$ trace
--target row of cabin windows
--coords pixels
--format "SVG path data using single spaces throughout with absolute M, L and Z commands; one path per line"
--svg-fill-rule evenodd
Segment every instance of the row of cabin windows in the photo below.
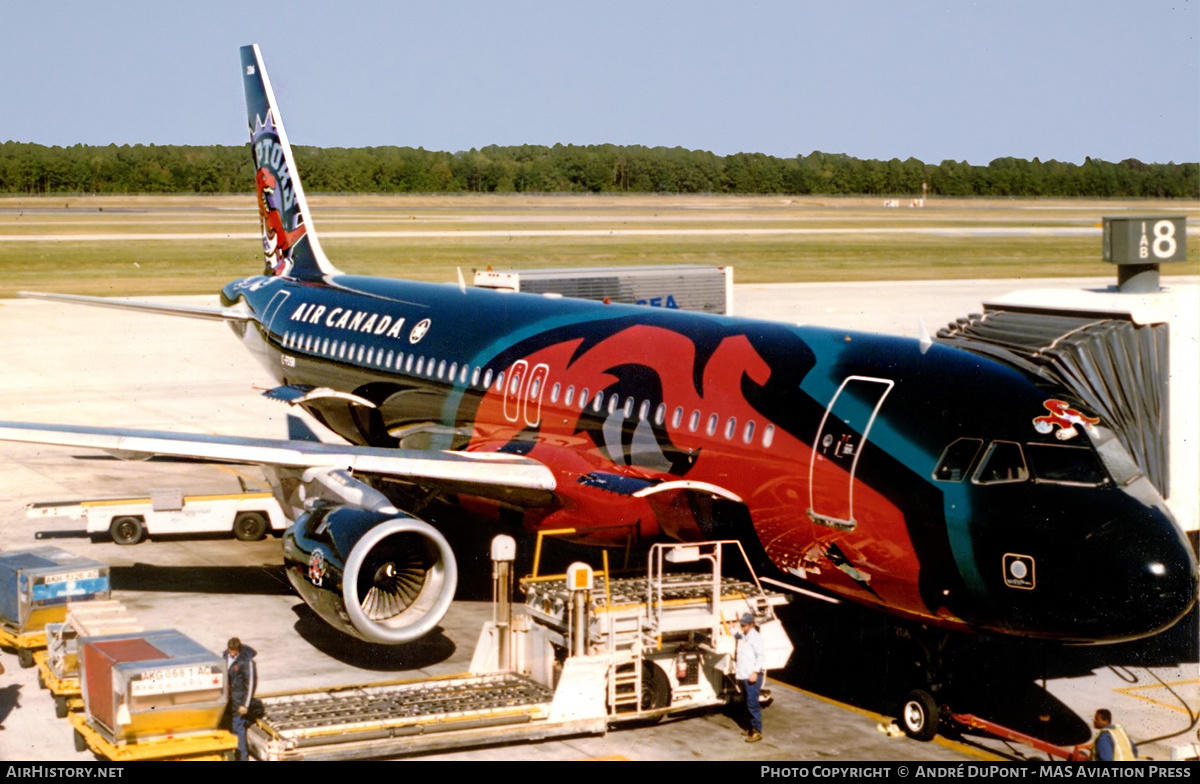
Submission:
M 639 405 L 633 397 L 626 397 L 623 403 L 615 392 L 609 395 L 606 403 L 603 391 L 598 391 L 592 397 L 588 388 L 583 388 L 576 399 L 574 385 L 567 386 L 564 392 L 561 384 L 556 382 L 550 390 L 550 403 L 557 404 L 561 396 L 564 406 L 577 405 L 582 412 L 588 409 L 597 414 L 606 411 L 608 415 L 613 415 L 620 409 L 625 419 L 633 417 L 636 406 L 638 421 L 650 420 L 651 401 L 643 400 Z M 740 428 L 740 438 L 743 443 L 750 444 L 754 441 L 757 426 L 755 420 L 749 420 Z M 739 433 L 737 418 L 731 416 L 724 421 L 723 433 L 725 440 L 733 440 Z M 721 425 L 720 416 L 712 412 L 705 421 L 704 432 L 709 436 L 713 436 Z M 696 432 L 700 427 L 703 415 L 699 409 L 694 409 L 688 417 L 687 428 L 689 432 Z M 653 413 L 653 425 L 662 426 L 666 420 L 667 404 L 660 401 Z M 681 406 L 676 406 L 671 415 L 671 429 L 679 429 L 683 423 L 685 409 Z M 763 447 L 771 447 L 776 429 L 773 424 L 768 424 L 763 430 L 761 438 Z M 537 396 L 537 388 L 531 390 L 531 397 Z
M 495 380 L 495 391 L 504 390 L 505 371 L 494 374 L 492 369 L 445 361 L 389 350 L 309 335 L 285 332 L 282 339 L 283 347 L 321 355 L 333 359 L 344 360 L 391 370 L 467 385 L 469 376 L 471 386 L 488 389 Z M 578 405 L 582 412 L 590 408 L 596 415 L 605 410 L 612 416 L 620 406 L 626 420 L 632 417 L 636 406 L 639 421 L 646 421 L 650 415 L 651 401 L 643 400 L 639 406 L 633 397 L 627 397 L 622 405 L 618 394 L 610 394 L 606 406 L 603 391 L 597 391 L 593 398 L 588 387 L 580 390 L 578 396 L 573 385 L 567 386 L 564 393 L 562 384 L 556 382 L 550 390 L 550 403 L 557 404 L 562 397 L 564 406 Z M 697 432 L 704 418 L 704 433 L 713 437 L 721 425 L 719 414 L 711 412 L 706 419 L 698 408 L 687 417 L 688 432 Z M 741 425 L 740 440 L 748 445 L 754 441 L 757 425 L 753 419 Z M 730 416 L 724 422 L 723 433 L 725 440 L 733 440 L 739 433 L 737 417 Z M 772 446 L 775 430 L 774 424 L 767 424 L 760 435 L 763 448 Z M 672 412 L 671 427 L 678 430 L 683 424 L 685 409 L 678 405 Z M 654 411 L 653 424 L 662 427 L 666 417 L 667 405 L 660 402 Z M 541 378 L 534 378 L 528 394 L 530 399 L 537 399 L 541 390 Z M 519 394 L 520 376 L 512 376 L 508 394 Z

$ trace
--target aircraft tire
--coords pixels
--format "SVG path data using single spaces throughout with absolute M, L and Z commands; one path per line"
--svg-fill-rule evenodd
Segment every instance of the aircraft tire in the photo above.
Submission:
M 929 692 L 918 689 L 910 692 L 902 704 L 900 714 L 900 724 L 905 734 L 914 739 L 924 742 L 931 741 L 937 734 L 939 719 L 939 708 L 935 699 Z
M 140 518 L 129 516 L 113 518 L 110 528 L 110 534 L 114 542 L 120 545 L 133 545 L 138 543 L 144 538 L 145 532 L 144 524 Z
M 240 541 L 259 541 L 265 536 L 267 528 L 266 518 L 259 512 L 244 512 L 236 516 L 233 527 L 234 536 Z

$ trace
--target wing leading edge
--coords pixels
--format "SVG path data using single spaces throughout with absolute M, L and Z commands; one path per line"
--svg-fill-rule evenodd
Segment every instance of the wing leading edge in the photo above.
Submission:
M 0 421 L 0 440 L 95 449 L 126 458 L 157 455 L 222 460 L 293 469 L 322 468 L 346 470 L 353 474 L 387 478 L 445 491 L 463 493 L 513 502 L 548 503 L 557 485 L 551 469 L 539 462 L 526 457 L 493 453 L 439 452 L 330 444 L 301 440 L 281 440 L 161 431 Z

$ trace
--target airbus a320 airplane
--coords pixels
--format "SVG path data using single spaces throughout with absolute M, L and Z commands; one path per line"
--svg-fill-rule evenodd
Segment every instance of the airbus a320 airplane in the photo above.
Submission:
M 350 445 L 321 444 L 306 431 L 278 441 L 61 425 L 2 423 L 3 439 L 97 448 L 124 455 L 186 455 L 262 464 L 296 522 L 283 539 L 288 575 L 301 596 L 331 625 L 365 640 L 398 645 L 434 629 L 453 600 L 456 560 L 443 535 L 415 515 L 436 495 L 484 516 L 536 530 L 572 528 L 575 541 L 600 545 L 737 537 L 776 583 L 864 604 L 921 626 L 1098 644 L 1152 635 L 1182 618 L 1197 598 L 1196 556 L 1156 491 L 1109 428 L 1069 390 L 977 353 L 929 342 L 658 309 L 342 274 L 323 254 L 259 50 L 250 45 L 241 57 L 265 257 L 264 273 L 227 284 L 218 309 L 56 295 L 39 296 L 226 321 L 277 382 L 268 395 L 304 409 Z

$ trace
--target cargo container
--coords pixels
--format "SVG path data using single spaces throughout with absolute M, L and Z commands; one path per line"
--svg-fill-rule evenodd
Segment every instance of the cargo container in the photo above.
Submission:
M 227 704 L 227 678 L 223 659 L 175 629 L 81 639 L 79 649 L 80 679 L 88 722 L 101 735 L 113 743 L 137 742 L 159 737 L 210 732 L 218 728 Z
M 55 547 L 41 547 L 28 550 L 0 552 L 0 623 L 8 631 L 17 635 L 44 630 L 46 624 L 64 622 L 68 603 L 97 599 L 108 599 L 110 595 L 110 571 L 108 565 Z

